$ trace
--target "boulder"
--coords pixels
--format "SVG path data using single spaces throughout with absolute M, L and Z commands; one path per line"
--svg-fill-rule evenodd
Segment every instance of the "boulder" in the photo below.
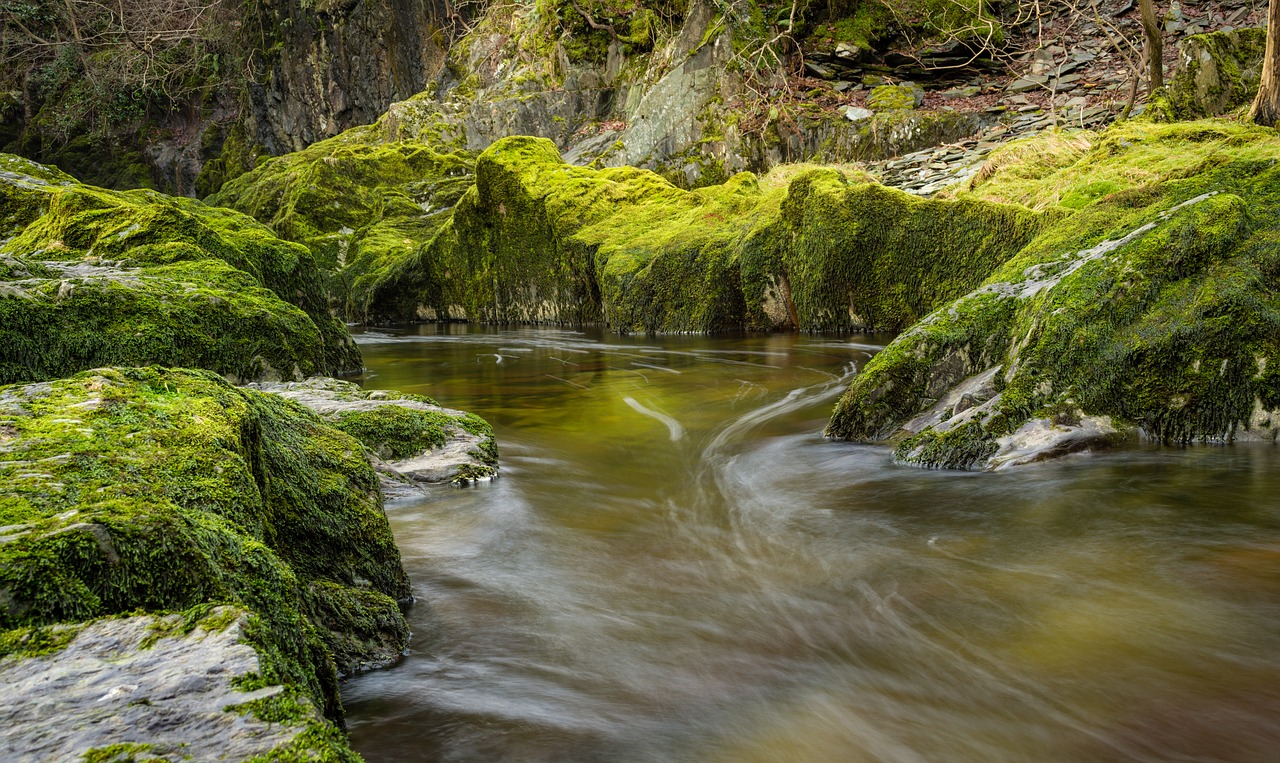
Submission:
M 1271 130 L 1225 122 L 1159 124 L 1138 122 L 1115 126 L 1089 151 L 1053 169 L 1054 135 L 1007 149 L 976 182 L 997 185 L 988 195 L 998 194 L 1004 170 L 1011 185 L 1023 188 L 1032 163 L 1061 204 L 1045 232 L 1000 267 L 981 286 L 922 319 L 875 357 L 838 403 L 826 432 L 836 438 L 894 443 L 899 461 L 944 468 L 1002 468 L 1084 448 L 1104 447 L 1138 434 L 1163 443 L 1275 438 L 1280 429 L 1280 291 L 1276 289 L 1277 207 L 1280 202 L 1280 142 Z M 1249 158 L 1206 163 L 1205 155 L 1226 142 L 1239 147 Z M 1152 173 L 1151 152 L 1175 159 Z M 1145 186 L 1126 188 L 1117 181 L 1133 182 L 1140 167 Z M 1000 169 L 1014 154 L 1025 159 Z
M 245 705 L 247 714 L 265 721 L 294 720 L 312 725 L 295 754 L 330 748 L 350 754 L 334 723 L 343 719 L 337 684 L 340 675 L 398 662 L 411 635 L 401 610 L 413 597 L 381 503 L 379 481 L 358 442 L 301 406 L 278 396 L 236 388 L 209 371 L 148 368 L 102 368 L 54 381 L 0 387 L 0 547 L 0 656 L 45 656 L 50 674 L 75 674 L 76 659 L 87 650 L 119 660 L 118 677 L 93 699 L 110 703 L 153 685 L 152 702 L 166 701 L 182 717 L 219 727 L 226 721 L 209 709 L 214 702 Z M 171 673 L 150 674 L 151 655 L 135 654 L 139 627 L 169 654 L 186 654 L 198 685 L 167 687 Z M 234 636 L 256 655 L 256 668 L 246 651 L 204 656 L 213 636 L 162 640 L 200 628 L 212 635 L 240 621 Z M 249 691 L 281 686 L 270 695 L 237 696 L 198 664 L 228 658 L 228 672 L 248 671 L 235 687 Z M 58 714 L 59 727 L 71 735 L 90 726 L 98 706 L 85 701 L 76 712 Z M 4 745 L 40 750 L 42 726 L 8 726 Z M 162 723 L 116 741 L 164 745 L 174 738 Z M 161 624 L 112 626 L 110 618 L 136 614 L 165 615 Z M 11 684 L 32 669 L 23 662 L 0 669 Z M 76 632 L 93 636 L 82 650 L 64 649 Z M 243 620 L 212 609 L 225 603 L 247 613 Z M 192 727 L 192 740 L 217 735 Z M 130 717 L 149 718 L 151 710 L 135 709 Z M 60 703 L 81 690 L 68 685 Z
M 0 155 L 0 374 L 0 383 L 55 378 L 102 365 L 150 363 L 208 368 L 237 381 L 348 372 L 361 368 L 360 354 L 345 327 L 329 313 L 327 296 L 312 256 L 305 248 L 282 240 L 245 215 L 150 191 L 115 192 L 85 185 L 60 172 L 14 156 Z
M 1168 85 L 1168 97 L 1175 119 L 1193 119 L 1223 114 L 1250 103 L 1256 94 L 1260 81 L 1266 37 L 1266 28 L 1247 28 L 1188 36 L 1179 42 L 1178 67 Z
M 384 495 L 407 498 L 417 486 L 440 483 L 464 484 L 493 478 L 498 472 L 497 448 L 491 427 L 476 415 L 439 406 L 432 398 L 385 390 L 364 390 L 352 383 L 328 378 L 313 378 L 302 382 L 253 384 L 252 388 L 278 395 L 302 404 L 336 427 L 356 438 L 369 450 L 372 463 L 382 479 Z

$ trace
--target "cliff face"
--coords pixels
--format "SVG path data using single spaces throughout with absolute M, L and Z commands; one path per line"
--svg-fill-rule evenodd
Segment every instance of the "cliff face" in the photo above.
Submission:
M 266 53 L 266 70 L 261 82 L 249 85 L 247 96 L 251 108 L 247 118 L 250 135 L 272 155 L 295 151 L 354 126 L 373 122 L 395 101 L 404 100 L 421 91 L 442 72 L 447 52 L 450 3 L 442 0 L 268 0 L 246 24 L 268 30 L 272 46 Z
M 198 182 L 207 165 L 230 177 L 252 166 L 259 156 L 286 153 L 377 118 L 390 104 L 421 91 L 441 73 L 453 30 L 463 18 L 446 0 L 268 0 L 258 3 L 192 2 L 190 19 L 167 7 L 152 21 L 142 0 L 128 0 L 120 5 L 122 15 L 88 4 L 35 3 L 0 16 L 7 67 L 0 74 L 0 149 L 56 166 L 85 181 L 111 188 L 150 187 L 181 195 L 203 195 L 208 179 Z M 135 42 L 141 24 L 162 41 L 156 51 L 141 52 Z

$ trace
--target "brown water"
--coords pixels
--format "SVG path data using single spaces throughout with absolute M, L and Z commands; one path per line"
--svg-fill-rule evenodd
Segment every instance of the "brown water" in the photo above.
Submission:
M 363 334 L 368 386 L 423 392 L 486 417 L 499 431 L 503 476 L 475 489 L 440 488 L 424 500 L 387 507 L 420 603 L 412 610 L 414 651 L 399 667 L 354 679 L 343 687 L 353 744 L 370 761 L 736 761 L 1280 761 L 1280 450 L 1268 445 L 1129 450 L 1067 459 L 998 475 L 924 471 L 894 465 L 885 449 L 824 441 L 819 434 L 835 397 L 884 338 L 791 336 L 633 339 L 559 331 L 422 330 L 408 335 Z

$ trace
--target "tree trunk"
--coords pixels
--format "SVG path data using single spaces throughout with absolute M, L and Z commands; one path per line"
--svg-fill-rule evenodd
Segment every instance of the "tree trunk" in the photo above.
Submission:
M 1154 0 L 1140 0 L 1140 9 L 1142 24 L 1146 40 L 1146 48 L 1148 68 L 1148 93 L 1164 87 L 1163 64 L 1163 36 L 1156 14 L 1154 6 Z
M 1277 69 L 1280 64 L 1280 0 L 1269 0 L 1267 34 L 1263 68 L 1259 90 L 1250 112 L 1250 119 L 1260 125 L 1275 126 L 1280 118 L 1280 74 Z

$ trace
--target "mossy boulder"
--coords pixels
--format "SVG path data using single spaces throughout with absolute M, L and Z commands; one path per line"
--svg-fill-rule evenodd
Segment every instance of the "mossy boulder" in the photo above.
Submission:
M 791 172 L 761 179 L 745 172 L 720 185 L 685 192 L 649 171 L 626 168 L 595 170 L 565 165 L 549 140 L 513 137 L 494 144 L 477 161 L 477 186 L 460 201 L 452 226 L 453 238 L 439 239 L 437 263 L 456 278 L 441 287 L 448 303 L 462 306 L 467 318 L 497 322 L 602 322 L 618 331 L 711 331 L 792 326 L 807 330 L 904 327 L 944 300 L 954 298 L 978 283 L 1036 232 L 1040 216 L 1025 209 L 976 201 L 925 201 L 877 185 L 862 176 L 831 171 Z
M 0 727 L 0 756 L 9 761 L 88 761 L 93 762 L 213 760 L 299 760 L 358 761 L 338 729 L 325 720 L 311 700 L 279 684 L 255 688 L 264 664 L 256 649 L 243 641 L 251 614 L 237 607 L 202 607 L 184 613 L 105 618 L 81 626 L 49 628 L 65 642 L 39 655 L 29 649 L 0 658 L 0 696 L 5 702 L 7 723 Z
M 1250 103 L 1256 94 L 1259 86 L 1266 40 L 1266 28 L 1246 28 L 1189 36 L 1180 41 L 1178 67 L 1168 86 L 1168 97 L 1173 116 L 1178 119 L 1193 119 L 1220 115 Z
M 410 637 L 399 604 L 411 600 L 411 591 L 382 508 L 378 479 L 358 442 L 297 404 L 274 395 L 234 388 L 212 372 L 153 368 L 95 369 L 58 381 L 0 387 L 0 634 L 7 651 L 24 652 L 40 629 L 131 613 L 186 611 L 198 620 L 214 604 L 231 604 L 249 611 L 242 638 L 260 655 L 261 671 L 238 682 L 241 687 L 285 686 L 285 697 L 253 711 L 261 716 L 309 702 L 337 721 L 343 716 L 336 686 L 339 674 L 395 661 Z M 68 639 L 36 638 L 56 649 Z
M 416 486 L 437 483 L 465 484 L 497 476 L 498 455 L 492 427 L 478 416 L 441 406 L 432 398 L 389 390 L 365 390 L 352 383 L 334 379 L 312 378 L 303 382 L 254 384 L 253 388 L 273 393 L 304 405 L 332 425 L 356 438 L 369 450 L 374 466 L 382 477 L 384 493 L 389 497 L 414 496 Z
M 929 466 L 973 468 L 1033 459 L 1027 443 L 1043 440 L 1049 454 L 1110 442 L 1136 431 L 1163 443 L 1273 438 L 1280 427 L 1280 292 L 1277 288 L 1280 230 L 1275 223 L 1280 197 L 1280 142 L 1271 131 L 1225 122 L 1208 121 L 1170 125 L 1133 122 L 1099 135 L 1077 161 L 1043 172 L 1039 187 L 1062 189 L 1111 182 L 1113 190 L 1072 212 L 1061 206 L 1058 219 L 977 289 L 927 316 L 877 355 L 837 404 L 827 434 L 843 439 L 897 442 L 899 460 Z M 997 169 L 987 193 L 1024 192 L 1023 178 L 1004 184 Z M 1165 157 L 1163 165 L 1146 161 L 1153 150 Z
M 462 151 L 442 152 L 436 143 L 413 139 L 383 140 L 386 132 L 395 128 L 390 114 L 381 124 L 357 129 L 292 154 L 270 160 L 226 183 L 208 202 L 237 209 L 269 225 L 280 237 L 305 245 L 323 269 L 337 308 L 349 319 L 365 322 L 416 320 L 416 305 L 439 300 L 432 282 L 421 275 L 431 267 L 424 254 L 433 239 L 448 222 L 454 205 L 473 181 L 473 156 Z
M 901 84 L 899 85 L 882 85 L 871 90 L 866 102 L 868 108 L 875 112 L 901 110 L 911 110 L 917 108 L 923 101 L 924 94 L 921 88 L 913 84 Z
M 312 256 L 303 247 L 280 240 L 264 227 L 244 215 L 149 191 L 113 192 L 81 184 L 60 172 L 16 157 L 0 155 L 0 264 L 0 383 L 54 378 L 101 365 L 158 363 L 208 368 L 235 379 L 300 378 L 317 373 L 346 373 L 361 368 L 360 353 L 343 325 L 329 314 L 325 291 Z

